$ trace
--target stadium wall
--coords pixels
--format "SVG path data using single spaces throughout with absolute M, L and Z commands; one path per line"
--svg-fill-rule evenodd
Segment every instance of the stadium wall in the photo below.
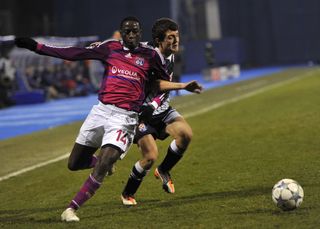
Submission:
M 319 62 L 320 58 L 320 13 L 320 0 L 314 0 L 303 1 L 298 0 L 218 0 L 222 35 L 222 40 L 229 39 L 239 40 L 241 51 L 236 54 L 241 56 L 245 53 L 243 65 L 250 66 L 260 66 L 280 64 L 290 64 L 310 61 Z M 172 16 L 170 0 L 156 1 L 145 0 L 137 1 L 120 0 L 112 1 L 96 0 L 92 1 L 80 0 L 46 0 L 44 5 L 42 0 L 21 1 L 17 0 L 2 0 L 0 6 L 0 18 L 5 22 L 0 24 L 0 35 L 8 35 L 12 33 L 18 36 L 79 36 L 98 35 L 102 39 L 110 37 L 113 31 L 117 29 L 122 18 L 128 15 L 135 15 L 140 18 L 144 28 L 144 41 L 151 38 L 150 31 L 153 21 L 160 17 L 168 17 Z M 194 59 L 194 66 L 187 65 L 187 72 L 197 71 L 201 69 L 204 62 L 201 41 L 188 39 L 185 35 L 182 40 L 185 45 L 185 53 L 189 53 L 186 58 L 188 60 L 194 57 L 200 57 Z M 199 3 L 206 1 L 204 0 L 178 1 L 192 3 L 195 11 L 201 8 Z M 206 34 L 203 29 L 199 29 L 198 39 L 206 40 Z M 182 15 L 181 30 L 184 30 L 183 21 L 187 21 L 188 17 Z M 206 28 L 206 23 L 201 20 L 202 25 Z M 232 52 L 237 53 L 237 48 Z M 199 53 L 195 53 L 197 47 Z
M 213 51 L 214 65 L 217 66 L 222 66 L 234 64 L 244 64 L 246 60 L 246 55 L 243 44 L 242 40 L 235 38 L 223 38 L 225 39 L 209 40 L 193 41 L 185 42 L 183 46 L 184 48 L 183 56 L 184 64 L 184 73 L 197 73 L 201 72 L 205 68 L 209 67 L 206 58 L 206 46 L 209 42 L 213 47 Z
M 320 60 L 320 17 L 319 13 L 320 9 L 320 1 L 316 0 L 301 1 L 299 0 L 262 0 L 258 1 L 252 0 L 224 0 L 219 2 L 223 37 L 237 37 L 243 40 L 248 59 L 247 63 L 251 65 L 256 66 L 275 64 L 299 63 L 309 61 L 316 61 Z
M 120 21 L 125 17 L 130 15 L 138 17 L 141 22 L 144 31 L 143 36 L 144 40 L 151 39 L 151 33 L 150 33 L 153 22 L 160 17 L 170 17 L 170 0 L 152 1 L 146 0 L 134 1 L 120 0 L 114 1 L 96 0 L 94 1 L 80 0 L 75 1 L 71 0 L 55 0 L 54 3 L 54 31 L 61 36 L 78 36 L 97 35 L 102 39 L 106 39 L 110 37 L 114 31 L 119 29 Z M 71 12 L 70 9 L 74 9 Z

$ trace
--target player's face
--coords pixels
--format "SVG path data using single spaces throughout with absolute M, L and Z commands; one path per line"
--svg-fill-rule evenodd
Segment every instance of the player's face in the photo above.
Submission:
M 162 53 L 166 56 L 176 53 L 179 51 L 179 32 L 177 31 L 168 30 L 165 34 L 165 37 L 163 41 L 159 42 L 159 48 Z
M 141 29 L 139 23 L 135 21 L 125 21 L 122 26 L 121 30 L 120 31 L 125 46 L 131 50 L 135 49 L 138 45 L 141 39 Z

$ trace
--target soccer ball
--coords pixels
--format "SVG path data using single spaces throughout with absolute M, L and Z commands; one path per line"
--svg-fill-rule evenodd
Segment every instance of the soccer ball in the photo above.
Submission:
M 290 179 L 283 179 L 281 180 L 275 184 L 272 190 L 272 198 L 274 203 L 281 209 L 285 211 L 293 210 L 300 206 L 303 200 L 304 194 L 304 192 L 302 188 L 297 181 Z

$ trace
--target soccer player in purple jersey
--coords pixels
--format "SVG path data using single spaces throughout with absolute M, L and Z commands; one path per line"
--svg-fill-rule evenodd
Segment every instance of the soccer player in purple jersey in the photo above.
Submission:
M 201 86 L 194 81 L 185 84 L 179 83 L 173 84 L 165 80 L 170 79 L 164 67 L 164 63 L 162 57 L 153 49 L 140 43 L 141 35 L 141 28 L 139 20 L 134 17 L 127 17 L 120 22 L 120 30 L 123 40 L 108 40 L 95 47 L 88 47 L 84 48 L 78 47 L 52 47 L 37 42 L 30 38 L 16 38 L 15 42 L 18 47 L 26 48 L 42 55 L 46 55 L 74 61 L 79 60 L 92 59 L 99 60 L 104 64 L 105 72 L 98 95 L 99 103 L 92 108 L 81 128 L 71 153 L 68 163 L 69 169 L 74 170 L 89 168 L 93 167 L 93 171 L 89 176 L 79 191 L 62 214 L 61 219 L 68 222 L 79 221 L 79 219 L 75 212 L 89 199 L 94 195 L 96 191 L 101 185 L 108 171 L 110 171 L 114 163 L 119 159 L 124 157 L 132 143 L 138 121 L 138 114 L 145 97 L 144 91 L 146 83 L 151 81 L 158 82 L 158 85 L 161 90 L 184 89 L 195 92 L 200 92 Z M 100 154 L 96 157 L 92 156 L 100 147 Z
M 158 156 L 158 150 L 155 139 L 165 140 L 170 135 L 173 139 L 168 148 L 166 156 L 162 162 L 155 170 L 154 175 L 162 181 L 163 189 L 170 194 L 175 192 L 174 186 L 169 172 L 182 157 L 188 146 L 192 137 L 192 129 L 183 117 L 173 108 L 169 104 L 169 92 L 157 96 L 153 93 L 148 94 L 145 103 L 144 102 L 146 113 L 141 115 L 147 116 L 151 114 L 151 117 L 143 117 L 144 121 L 138 126 L 134 140 L 138 145 L 142 153 L 143 158 L 135 163 L 133 167 L 125 187 L 122 193 L 121 198 L 124 205 L 136 205 L 137 203 L 134 196 L 140 185 L 145 175 L 148 173 Z M 174 54 L 179 51 L 179 32 L 177 23 L 168 18 L 161 18 L 156 21 L 152 29 L 152 36 L 154 44 L 166 60 L 166 69 L 172 77 L 174 65 Z

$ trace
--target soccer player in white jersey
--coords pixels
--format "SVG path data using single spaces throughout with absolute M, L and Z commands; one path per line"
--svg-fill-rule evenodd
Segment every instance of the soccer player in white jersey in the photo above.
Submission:
M 46 55 L 65 59 L 73 61 L 78 60 L 93 59 L 100 60 L 104 65 L 105 71 L 99 92 L 99 104 L 93 107 L 82 126 L 71 153 L 69 160 L 68 167 L 72 170 L 88 168 L 93 167 L 93 171 L 89 176 L 79 191 L 62 214 L 61 219 L 68 222 L 79 221 L 79 217 L 75 213 L 82 205 L 94 195 L 96 191 L 101 185 L 108 171 L 110 171 L 115 162 L 126 154 L 133 140 L 138 119 L 138 113 L 145 97 L 144 91 L 146 83 L 150 81 L 158 82 L 161 90 L 169 90 L 177 88 L 184 89 L 195 92 L 202 90 L 196 82 L 192 82 L 185 84 L 171 84 L 167 81 L 162 81 L 170 78 L 164 67 L 164 62 L 162 58 L 155 50 L 140 43 L 141 35 L 141 28 L 139 20 L 134 17 L 127 17 L 120 22 L 120 30 L 123 40 L 108 40 L 95 47 L 54 47 L 39 43 L 30 38 L 19 37 L 14 40 L 18 47 L 26 48 L 42 55 Z M 100 147 L 100 153 L 97 157 L 92 156 Z M 154 72 L 155 79 L 152 79 L 149 73 L 150 71 Z
M 122 193 L 121 198 L 124 205 L 137 205 L 134 195 L 138 189 L 145 175 L 148 173 L 158 156 L 158 150 L 155 139 L 165 140 L 170 135 L 173 139 L 168 148 L 167 153 L 163 161 L 155 170 L 154 175 L 161 180 L 163 189 L 169 193 L 174 193 L 175 189 L 169 172 L 182 157 L 188 146 L 192 137 L 192 129 L 183 117 L 173 108 L 169 104 L 170 100 L 168 92 L 155 97 L 155 94 L 149 93 L 144 104 L 145 106 L 141 115 L 142 122 L 138 126 L 134 140 L 138 145 L 141 151 L 143 158 L 135 163 L 132 170 L 126 185 Z M 177 23 L 168 18 L 161 18 L 156 21 L 152 29 L 152 36 L 154 45 L 160 52 L 166 60 L 166 68 L 172 79 L 174 60 L 174 53 L 179 52 L 179 32 Z M 151 118 L 147 116 L 151 114 Z

